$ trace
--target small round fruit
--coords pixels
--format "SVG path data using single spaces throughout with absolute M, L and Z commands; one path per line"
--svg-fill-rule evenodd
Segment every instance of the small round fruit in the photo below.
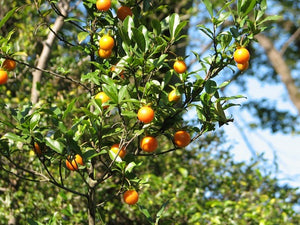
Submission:
M 101 47 L 98 51 L 99 56 L 104 59 L 106 59 L 110 57 L 112 53 L 112 50 L 111 49 L 107 50 L 101 49 Z
M 4 71 L 1 67 L 0 70 L 0 85 L 6 84 L 6 83 L 8 79 L 8 75 L 6 71 Z
M 118 8 L 117 13 L 117 17 L 122 21 L 124 21 L 127 16 L 132 16 L 132 11 L 129 7 L 125 6 L 122 6 Z
M 96 8 L 100 11 L 108 11 L 110 9 L 111 5 L 111 0 L 97 0 L 96 4 Z
M 241 64 L 237 64 L 237 68 L 241 71 L 243 71 L 247 70 L 249 66 L 249 62 L 248 61 L 245 63 Z
M 83 166 L 84 165 L 83 158 L 78 154 L 76 154 L 74 159 L 76 163 L 77 163 Z
M 142 150 L 146 152 L 153 152 L 157 149 L 158 145 L 158 142 L 156 138 L 151 136 L 148 136 L 144 137 L 141 141 L 140 145 Z
M 97 100 L 101 100 L 102 105 L 103 104 L 109 101 L 110 98 L 109 98 L 105 92 L 102 91 L 100 92 L 99 93 L 95 95 L 95 99 Z M 110 106 L 106 105 L 102 107 L 105 109 L 109 107 Z
M 42 154 L 42 152 L 38 143 L 36 142 L 34 142 L 34 152 L 39 156 L 43 155 Z
M 16 67 L 16 62 L 14 60 L 10 59 L 5 59 L 5 60 L 2 65 L 2 66 L 5 70 L 10 71 L 14 70 Z
M 111 146 L 111 151 L 113 151 L 116 155 L 119 151 L 119 154 L 118 155 L 122 158 L 124 158 L 126 154 L 126 151 L 124 147 L 121 148 L 120 153 L 119 150 L 119 144 L 115 144 Z
M 174 135 L 174 142 L 176 146 L 182 148 L 182 147 L 186 147 L 191 142 L 191 138 L 188 132 L 181 130 L 179 131 L 177 131 Z
M 138 114 L 137 115 L 138 119 L 144 123 L 150 123 L 154 118 L 154 113 L 153 109 L 149 106 L 145 106 L 141 107 L 138 111 Z
M 182 60 L 176 60 L 173 65 L 173 69 L 178 73 L 181 74 L 185 72 L 186 72 L 187 68 L 187 67 L 184 61 Z
M 234 53 L 233 55 L 235 62 L 239 64 L 243 64 L 250 60 L 250 54 L 248 50 L 244 47 L 239 47 Z
M 69 170 L 73 171 L 78 170 L 78 164 L 83 165 L 84 165 L 82 157 L 78 154 L 77 153 L 73 159 L 72 160 L 70 156 L 67 157 L 66 162 L 66 166 Z
M 102 36 L 100 39 L 99 43 L 100 49 L 106 50 L 110 50 L 113 49 L 114 45 L 114 41 L 113 37 L 109 36 L 111 35 L 105 34 L 107 35 Z
M 137 203 L 139 198 L 139 194 L 134 190 L 128 190 L 124 192 L 123 196 L 124 202 L 130 205 L 133 205 Z
M 169 102 L 175 102 L 179 101 L 180 97 L 181 97 L 177 90 L 175 89 L 173 90 L 168 94 L 168 98 Z
M 78 170 L 78 166 L 75 160 L 74 159 L 72 160 L 71 161 L 70 156 L 68 156 L 68 158 L 66 160 L 66 166 L 69 170 L 73 171 Z

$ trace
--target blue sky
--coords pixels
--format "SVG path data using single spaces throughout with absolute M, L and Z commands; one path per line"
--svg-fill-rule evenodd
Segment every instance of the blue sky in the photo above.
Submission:
M 264 166 L 272 171 L 274 176 L 276 176 L 281 184 L 288 184 L 294 187 L 300 187 L 300 139 L 299 135 L 276 133 L 271 133 L 270 130 L 254 129 L 250 129 L 246 124 L 257 119 L 241 107 L 232 107 L 227 113 L 227 115 L 233 114 L 234 122 L 224 126 L 223 127 L 229 142 L 233 147 L 232 151 L 236 161 L 249 161 L 254 154 L 259 154 L 264 153 L 264 158 L 268 159 L 268 163 Z M 297 116 L 297 111 L 289 98 L 286 90 L 282 83 L 276 84 L 270 84 L 266 82 L 262 82 L 253 77 L 247 77 L 247 91 L 242 93 L 240 87 L 233 83 L 226 88 L 226 95 L 229 96 L 241 94 L 248 98 L 237 101 L 242 105 L 250 100 L 266 98 L 276 103 L 276 108 L 290 111 L 290 112 Z M 194 60 L 191 50 L 201 52 L 203 47 L 211 41 L 206 39 L 204 34 L 199 31 L 196 26 L 204 15 L 206 10 L 202 10 L 199 16 L 191 18 L 191 27 L 189 31 L 189 36 L 191 44 L 187 49 L 187 55 L 190 55 L 187 60 L 188 63 Z M 275 14 L 281 8 L 275 7 L 272 1 L 272 7 L 269 7 L 269 14 Z M 199 64 L 195 63 L 191 66 L 191 71 L 199 68 Z M 226 77 L 231 77 L 227 75 L 233 72 L 226 70 Z M 277 163 L 277 171 L 275 167 L 274 159 Z M 249 65 L 256 69 L 257 65 Z M 281 37 L 283 42 L 287 37 Z M 269 1 L 269 6 L 271 1 Z

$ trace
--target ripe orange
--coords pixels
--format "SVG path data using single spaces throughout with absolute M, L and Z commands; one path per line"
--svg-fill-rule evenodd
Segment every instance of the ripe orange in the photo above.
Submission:
M 244 47 L 240 47 L 236 49 L 233 55 L 235 62 L 239 64 L 243 64 L 250 60 L 250 54 L 248 50 Z
M 143 151 L 148 152 L 153 152 L 157 149 L 158 145 L 158 143 L 156 138 L 151 136 L 148 136 L 144 137 L 141 141 L 140 145 Z
M 5 70 L 10 71 L 14 70 L 16 67 L 16 62 L 14 60 L 10 59 L 5 59 L 5 60 L 2 65 L 2 66 Z
M 188 132 L 181 130 L 179 131 L 177 131 L 174 135 L 174 142 L 176 146 L 182 148 L 182 147 L 186 147 L 191 142 L 191 138 Z
M 120 20 L 124 21 L 124 19 L 128 16 L 132 16 L 132 11 L 129 7 L 125 6 L 122 6 L 118 8 L 117 12 L 117 16 Z
M 112 53 L 112 50 L 111 49 L 107 50 L 101 49 L 101 47 L 98 51 L 99 56 L 102 58 L 106 59 L 110 57 Z
M 119 144 L 115 144 L 111 146 L 111 151 L 113 151 L 116 155 L 118 153 L 119 149 Z M 126 151 L 124 147 L 122 147 L 118 155 L 122 158 L 124 158 L 126 154 Z
M 138 202 L 139 194 L 134 190 L 128 190 L 124 192 L 123 196 L 124 202 L 130 205 L 134 205 L 135 204 Z
M 76 163 L 77 163 L 83 166 L 84 164 L 83 159 L 78 153 L 77 155 L 76 153 L 75 158 Z
M 242 71 L 244 71 L 248 69 L 249 65 L 249 61 L 245 62 L 247 63 L 239 64 L 237 64 L 237 68 Z
M 150 123 L 154 118 L 154 113 L 153 109 L 149 106 L 145 106 L 141 107 L 138 111 L 138 114 L 137 115 L 139 120 L 145 123 Z
M 178 73 L 180 74 L 186 72 L 187 68 L 187 67 L 184 61 L 182 60 L 176 60 L 173 65 L 173 69 Z
M 0 85 L 1 85 L 6 83 L 8 79 L 8 75 L 6 71 L 4 71 L 1 67 L 0 70 Z
M 168 94 L 168 98 L 169 102 L 175 102 L 179 101 L 180 97 L 181 97 L 177 90 L 175 89 L 174 89 Z
M 114 41 L 113 37 L 109 36 L 111 35 L 105 34 L 107 35 L 102 36 L 100 39 L 99 43 L 100 49 L 106 50 L 110 50 L 113 49 L 114 45 Z
M 42 154 L 42 152 L 38 143 L 36 142 L 34 142 L 34 152 L 39 156 L 43 155 Z
M 73 171 L 78 170 L 78 164 L 83 165 L 84 165 L 82 157 L 78 154 L 77 153 L 73 159 L 72 160 L 70 156 L 67 157 L 66 162 L 66 166 L 69 170 Z
M 105 92 L 102 91 L 97 94 L 95 96 L 96 101 L 98 100 L 102 100 L 101 101 L 102 104 L 106 103 L 110 99 Z M 110 106 L 106 105 L 102 107 L 105 109 L 109 107 Z
M 108 11 L 110 9 L 111 5 L 111 0 L 97 0 L 96 4 L 96 8 L 100 11 Z

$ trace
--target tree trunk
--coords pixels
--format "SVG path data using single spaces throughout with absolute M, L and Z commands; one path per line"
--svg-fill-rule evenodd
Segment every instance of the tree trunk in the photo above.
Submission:
M 88 224 L 91 225 L 95 225 L 95 220 L 96 208 L 95 189 L 94 187 L 90 187 L 88 195 Z
M 51 48 L 58 32 L 62 27 L 64 23 L 64 18 L 68 13 L 68 12 L 70 5 L 70 0 L 63 0 L 58 3 L 58 9 L 62 15 L 59 15 L 56 19 L 54 24 L 50 32 L 49 33 L 47 38 L 43 44 L 43 48 L 38 61 L 37 67 L 40 69 L 45 69 L 47 62 L 51 52 Z M 36 70 L 31 74 L 33 75 L 33 79 L 31 93 L 31 100 L 32 104 L 33 104 L 37 103 L 39 98 L 40 94 L 37 87 L 37 84 L 40 83 L 42 75 L 42 71 L 38 70 Z
M 294 79 L 293 79 L 289 68 L 283 57 L 280 53 L 274 46 L 271 39 L 262 34 L 259 34 L 255 36 L 259 43 L 264 49 L 265 50 L 268 57 L 275 70 L 280 76 L 282 81 L 286 87 L 287 90 L 290 98 L 292 102 L 295 106 L 297 108 L 299 115 L 300 113 L 300 93 L 298 88 L 295 84 L 295 83 Z

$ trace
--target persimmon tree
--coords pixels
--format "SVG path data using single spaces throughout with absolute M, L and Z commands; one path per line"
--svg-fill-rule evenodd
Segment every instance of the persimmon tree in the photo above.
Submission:
M 163 5 L 159 8 L 150 1 L 113 1 L 109 10 L 99 10 L 96 0 L 87 0 L 77 6 L 74 1 L 63 0 L 61 1 L 37 1 L 20 6 L 16 4 L 0 21 L 0 28 L 10 21 L 10 17 L 22 18 L 22 14 L 30 10 L 34 11 L 36 25 L 27 30 L 26 24 L 19 20 L 7 33 L 0 35 L 0 56 L 2 60 L 9 59 L 16 62 L 17 68 L 11 73 L 7 83 L 0 86 L 1 94 L 7 93 L 9 97 L 2 97 L 0 101 L 1 112 L 0 125 L 2 135 L 0 140 L 1 156 L 1 170 L 12 176 L 35 182 L 47 182 L 63 191 L 77 195 L 85 203 L 88 220 L 87 224 L 95 224 L 102 221 L 101 208 L 115 199 L 125 204 L 122 195 L 129 190 L 136 190 L 141 197 L 146 180 L 136 174 L 136 170 L 150 157 L 162 157 L 192 144 L 203 135 L 233 121 L 234 115 L 228 115 L 227 109 L 238 104 L 234 101 L 242 96 L 222 96 L 220 90 L 231 83 L 229 81 L 219 84 L 215 80 L 224 68 L 231 68 L 233 73 L 237 68 L 232 55 L 239 46 L 246 46 L 254 40 L 254 36 L 266 28 L 262 19 L 267 1 L 243 0 L 225 2 L 221 7 L 214 6 L 210 1 L 203 1 L 210 16 L 210 26 L 198 25 L 200 35 L 211 40 L 213 47 L 207 57 L 202 57 L 196 52 L 186 53 L 196 55 L 200 67 L 198 71 L 183 70 L 178 72 L 173 66 L 175 61 L 184 61 L 185 57 L 176 53 L 175 44 L 187 37 L 181 33 L 189 23 L 176 13 L 169 14 L 160 20 L 153 18 L 156 10 L 169 9 Z M 159 141 L 157 149 L 150 146 L 151 151 L 142 151 L 141 142 L 147 135 Z M 197 113 L 197 123 L 192 125 L 183 120 L 182 114 L 194 109 Z M 142 107 L 151 108 L 155 115 L 143 115 L 148 118 L 142 121 L 138 117 L 138 112 Z M 129 7 L 133 13 L 118 19 L 117 10 L 122 5 Z M 174 88 L 180 96 L 182 100 L 178 102 L 168 101 L 168 95 Z M 178 131 L 184 132 L 183 145 L 178 145 L 173 135 Z M 24 35 L 23 43 L 18 39 L 17 34 Z M 12 89 L 18 98 L 14 100 L 11 95 Z M 35 151 L 34 157 L 27 154 L 31 150 Z M 110 150 L 117 145 L 120 151 Z M 34 40 L 38 40 L 32 46 L 28 44 Z M 110 41 L 103 44 L 104 38 Z M 224 25 L 229 20 L 231 25 Z

